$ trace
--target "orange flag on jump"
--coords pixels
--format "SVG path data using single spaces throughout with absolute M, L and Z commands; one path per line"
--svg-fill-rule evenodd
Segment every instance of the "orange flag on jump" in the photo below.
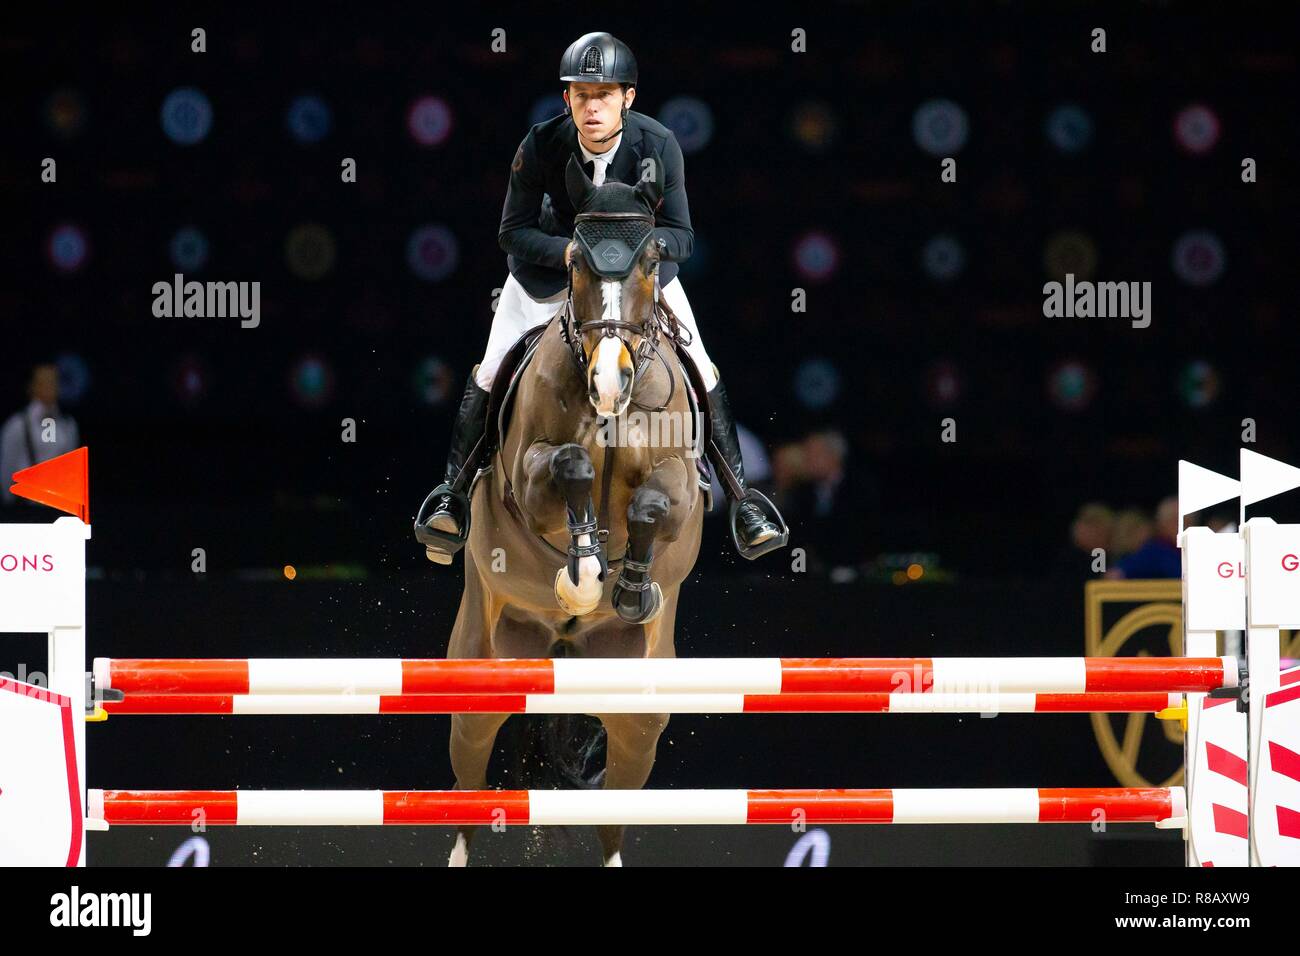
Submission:
M 89 525 L 88 480 L 88 448 L 83 447 L 14 473 L 10 490 L 14 495 L 41 503 L 78 517 L 83 522 Z

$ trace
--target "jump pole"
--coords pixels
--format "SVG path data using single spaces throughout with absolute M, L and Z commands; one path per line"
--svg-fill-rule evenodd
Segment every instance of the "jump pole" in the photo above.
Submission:
M 438 695 L 279 694 L 235 695 L 129 694 L 121 701 L 104 701 L 103 706 L 108 715 L 353 715 L 488 713 L 524 714 L 617 713 L 714 714 L 766 713 L 773 714 L 943 713 L 988 715 L 1020 713 L 1158 713 L 1182 706 L 1183 696 L 1177 693 L 1004 694 L 798 694 L 751 695 L 702 693 L 698 694 Z
M 334 826 L 610 825 L 877 824 L 1152 823 L 1159 827 L 1182 828 L 1186 802 L 1183 788 L 784 790 L 710 790 L 294 791 L 290 790 L 178 791 L 90 790 L 89 816 L 112 826 L 147 825 Z
M 1020 693 L 1039 694 L 1204 692 L 1238 685 L 1238 661 L 1231 657 L 1175 658 L 1031 657 L 1023 658 L 583 658 L 466 660 L 430 659 L 95 659 L 93 670 L 96 687 L 145 694 L 255 695 L 260 694 L 360 694 L 397 695 L 717 693 L 766 695 L 792 693 Z

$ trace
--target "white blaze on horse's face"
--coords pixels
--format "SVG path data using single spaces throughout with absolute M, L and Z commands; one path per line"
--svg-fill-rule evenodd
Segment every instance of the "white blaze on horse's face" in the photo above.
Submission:
M 614 335 L 606 335 L 600 339 L 591 357 L 588 370 L 589 399 L 600 417 L 617 417 L 623 413 L 631 399 L 634 368 L 631 355 L 622 339 Z M 602 280 L 603 317 L 607 321 L 619 321 L 621 317 L 622 281 Z

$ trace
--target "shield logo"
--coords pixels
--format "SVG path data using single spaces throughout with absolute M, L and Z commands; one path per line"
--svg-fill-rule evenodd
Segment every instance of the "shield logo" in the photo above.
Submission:
M 1175 580 L 1120 581 L 1102 580 L 1088 582 L 1085 587 L 1085 655 L 1108 657 L 1135 653 L 1166 656 L 1182 654 L 1182 608 L 1181 581 Z M 1160 721 L 1148 713 L 1114 714 L 1096 713 L 1090 715 L 1099 749 L 1118 782 L 1130 787 L 1167 787 L 1183 784 L 1182 753 L 1183 733 L 1176 721 Z

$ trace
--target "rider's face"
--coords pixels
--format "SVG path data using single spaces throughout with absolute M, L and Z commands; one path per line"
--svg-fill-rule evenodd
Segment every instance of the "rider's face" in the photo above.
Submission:
M 575 82 L 570 84 L 565 96 L 581 139 L 594 153 L 609 148 L 610 143 L 600 144 L 594 142 L 613 133 L 619 128 L 621 108 L 625 105 L 630 108 L 635 95 L 635 88 L 629 88 L 625 93 L 617 83 L 585 83 Z

